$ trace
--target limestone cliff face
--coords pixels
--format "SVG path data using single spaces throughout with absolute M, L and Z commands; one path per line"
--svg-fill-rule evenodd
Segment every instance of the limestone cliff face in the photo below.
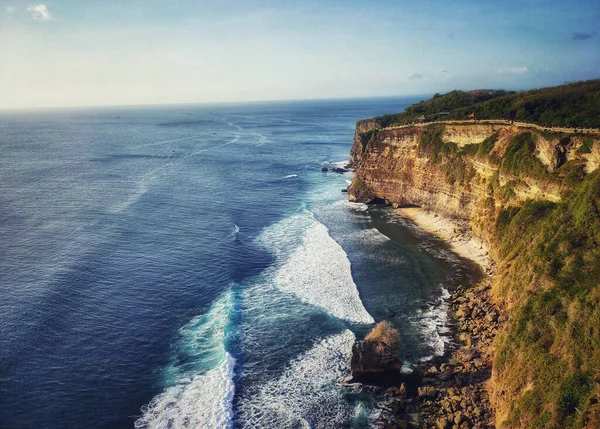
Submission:
M 494 215 L 503 207 L 530 199 L 560 200 L 564 187 L 560 180 L 549 180 L 537 170 L 515 172 L 514 168 L 503 168 L 503 157 L 513 138 L 521 134 L 527 135 L 532 145 L 531 152 L 539 166 L 550 172 L 570 161 L 577 162 L 588 172 L 598 167 L 600 152 L 600 137 L 544 133 L 518 126 L 491 124 L 458 124 L 415 126 L 381 129 L 374 122 L 364 121 L 358 124 L 351 153 L 351 162 L 356 171 L 355 179 L 348 190 L 350 201 L 366 202 L 378 198 L 396 205 L 417 205 L 442 215 L 470 222 L 473 232 L 489 242 Z
M 600 291 L 595 279 L 600 278 L 600 223 L 598 215 L 600 211 L 600 134 L 577 134 L 509 124 L 430 124 L 381 129 L 373 120 L 358 123 L 350 159 L 356 173 L 348 192 L 351 201 L 364 202 L 379 199 L 395 205 L 417 205 L 440 215 L 468 223 L 475 234 L 486 242 L 497 267 L 491 290 L 494 300 L 509 318 L 500 328 L 489 391 L 495 410 L 497 427 L 523 428 L 536 427 L 600 427 L 600 384 L 593 384 L 588 367 L 596 368 L 592 357 L 600 355 L 600 340 L 588 340 L 590 330 L 574 330 L 573 326 L 595 326 L 600 317 Z M 548 378 L 549 368 L 553 368 L 553 378 Z M 584 393 L 569 397 L 573 391 Z M 586 290 L 577 296 L 573 291 Z

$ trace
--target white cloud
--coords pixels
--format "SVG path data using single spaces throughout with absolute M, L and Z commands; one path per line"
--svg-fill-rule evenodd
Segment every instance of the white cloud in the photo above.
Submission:
M 5 12 L 9 15 L 12 15 L 14 13 L 15 9 L 14 7 L 8 6 L 5 8 Z
M 35 20 L 42 21 L 48 21 L 53 19 L 53 18 L 45 4 L 39 4 L 37 5 L 31 6 L 27 8 L 27 11 L 32 15 Z
M 522 67 L 516 67 L 504 68 L 497 71 L 498 74 L 507 74 L 520 75 L 528 73 L 531 71 L 529 67 L 524 66 Z

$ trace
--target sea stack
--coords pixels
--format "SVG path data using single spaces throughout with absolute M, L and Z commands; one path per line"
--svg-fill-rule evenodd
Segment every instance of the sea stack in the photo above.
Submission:
M 399 334 L 397 330 L 392 327 L 391 323 L 385 321 L 377 324 L 373 330 L 366 336 L 364 340 L 355 342 L 352 349 L 351 368 L 352 382 L 360 382 L 370 384 L 386 384 L 396 382 L 400 377 L 400 371 L 402 367 L 402 363 L 398 357 L 396 348 L 399 340 Z

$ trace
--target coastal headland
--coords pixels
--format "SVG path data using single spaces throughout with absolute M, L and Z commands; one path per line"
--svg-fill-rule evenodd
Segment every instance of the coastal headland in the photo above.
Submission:
M 462 95 L 455 92 L 410 106 L 405 113 L 358 121 L 350 159 L 356 175 L 347 192 L 351 201 L 389 204 L 420 227 L 447 241 L 455 252 L 478 263 L 488 275 L 478 285 L 452 290 L 451 306 L 461 346 L 447 361 L 424 370 L 423 382 L 415 397 L 409 397 L 401 386 L 389 392 L 397 399 L 389 411 L 391 427 L 434 427 L 445 428 L 500 427 L 594 428 L 600 425 L 599 385 L 600 343 L 600 141 L 594 107 L 600 93 L 600 80 L 520 93 L 493 92 Z M 445 121 L 412 124 L 436 113 L 443 111 Z

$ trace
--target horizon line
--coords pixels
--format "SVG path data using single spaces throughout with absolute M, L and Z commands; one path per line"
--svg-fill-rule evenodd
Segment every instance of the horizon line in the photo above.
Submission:
M 176 102 L 158 103 L 139 103 L 117 104 L 73 105 L 51 105 L 24 107 L 0 107 L 0 112 L 19 111 L 26 111 L 64 109 L 93 108 L 114 108 L 137 107 L 170 106 L 177 106 L 218 105 L 251 104 L 281 103 L 292 102 L 327 101 L 359 100 L 366 99 L 406 98 L 431 97 L 435 93 L 427 94 L 389 95 L 359 96 L 349 97 L 334 97 L 312 98 L 298 98 L 243 100 L 221 101 Z
M 85 105 L 86 104 L 63 105 L 50 105 L 23 107 L 0 107 L 0 113 L 45 110 L 75 109 L 90 108 L 116 108 L 139 107 L 166 106 L 181 106 L 188 105 L 192 106 L 203 105 L 213 105 L 256 104 L 317 101 L 334 101 L 372 99 L 411 98 L 426 97 L 430 98 L 439 91 L 417 94 L 406 94 L 384 95 L 362 96 L 310 98 L 293 98 L 271 99 L 241 100 L 217 101 L 201 101 L 179 102 L 154 103 L 103 104 Z M 521 92 L 551 87 L 556 87 L 573 83 L 597 80 L 600 78 L 569 81 L 565 81 L 559 84 L 537 87 L 515 89 L 503 88 L 478 88 L 478 90 L 489 90 L 487 91 L 501 90 Z M 446 94 L 453 91 L 463 91 L 468 92 L 474 89 L 460 89 L 456 88 L 441 93 Z

